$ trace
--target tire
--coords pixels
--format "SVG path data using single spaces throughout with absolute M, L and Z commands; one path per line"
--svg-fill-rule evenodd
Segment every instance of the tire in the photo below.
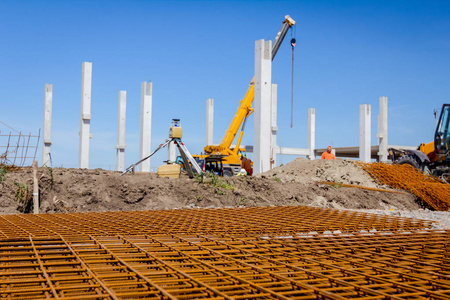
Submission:
M 233 176 L 232 172 L 228 170 L 224 170 L 223 175 L 225 177 L 232 177 Z
M 421 171 L 423 171 L 424 165 L 420 163 L 416 156 L 412 155 L 403 155 L 395 162 L 400 165 L 404 164 L 408 164 L 412 166 Z

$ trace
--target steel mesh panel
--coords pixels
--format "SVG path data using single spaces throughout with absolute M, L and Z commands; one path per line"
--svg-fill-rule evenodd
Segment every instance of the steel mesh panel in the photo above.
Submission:
M 151 211 L 113 212 L 27 215 L 20 215 L 0 216 L 0 238 L 56 235 L 71 236 L 75 234 L 88 235 L 150 234 L 181 233 L 185 234 L 194 233 L 222 233 L 226 234 L 249 233 L 257 234 L 272 233 L 283 234 L 334 231 L 348 232 L 378 230 L 376 231 L 408 230 L 430 228 L 432 222 L 427 221 L 357 212 L 298 206 L 291 207 L 265 207 L 240 209 L 236 208 Z
M 268 207 L 247 209 L 221 209 L 55 214 L 1 216 L 0 221 L 0 299 L 236 299 L 450 299 L 450 230 L 422 230 L 430 226 L 431 222 L 343 211 L 302 207 Z
M 389 185 L 394 188 L 405 190 L 414 194 L 431 207 L 436 210 L 446 211 L 450 209 L 450 185 L 435 177 L 421 173 L 412 166 L 407 164 L 399 165 L 395 164 L 375 163 L 357 163 L 362 168 L 374 178 L 383 184 Z

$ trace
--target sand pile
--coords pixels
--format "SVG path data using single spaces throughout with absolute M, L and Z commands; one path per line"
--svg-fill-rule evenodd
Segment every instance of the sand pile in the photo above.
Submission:
M 311 161 L 304 158 L 298 158 L 286 165 L 277 167 L 272 170 L 255 176 L 260 177 L 277 177 L 283 182 L 294 182 L 308 184 L 321 181 L 328 181 L 347 184 L 352 184 L 375 188 L 388 188 L 379 186 L 366 172 L 359 168 L 350 160 L 337 159 L 335 160 L 315 160 Z

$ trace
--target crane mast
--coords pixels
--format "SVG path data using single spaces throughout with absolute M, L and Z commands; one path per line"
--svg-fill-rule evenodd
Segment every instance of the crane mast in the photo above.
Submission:
M 248 89 L 244 97 L 241 101 L 236 113 L 226 132 L 224 137 L 218 146 L 212 145 L 207 145 L 204 149 L 205 153 L 210 153 L 226 155 L 237 155 L 239 150 L 239 146 L 243 135 L 246 118 L 253 112 L 252 103 L 254 99 L 254 76 L 251 81 Z M 288 31 L 296 22 L 288 15 L 286 15 L 282 25 L 274 40 L 272 47 L 272 62 Z M 236 147 L 232 150 L 230 147 L 239 129 L 244 121 L 244 124 L 240 133 Z

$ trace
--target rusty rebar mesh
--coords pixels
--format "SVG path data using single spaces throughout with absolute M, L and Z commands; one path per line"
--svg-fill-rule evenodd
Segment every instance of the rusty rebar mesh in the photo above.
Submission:
M 435 177 L 423 174 L 410 165 L 406 164 L 401 165 L 381 163 L 356 163 L 361 167 L 375 179 L 381 183 L 391 187 L 408 191 L 415 195 L 435 210 L 445 211 L 450 209 L 450 185 Z
M 350 298 L 369 299 L 450 299 L 450 231 L 423 230 L 432 224 L 427 221 L 309 207 L 262 207 L 242 209 L 202 209 L 155 211 L 25 215 L 0 216 L 0 299 L 202 299 L 346 299 Z
M 149 211 L 115 212 L 74 213 L 64 214 L 14 215 L 0 216 L 0 238 L 35 237 L 56 236 L 91 235 L 95 236 L 104 235 L 160 234 L 175 233 L 195 233 L 199 234 L 222 233 L 233 234 L 240 233 L 267 234 L 271 233 L 280 234 L 307 233 L 313 231 L 321 232 L 330 231 L 353 232 L 363 230 L 392 231 L 431 228 L 432 222 L 421 220 L 358 212 L 300 206 L 278 207 L 236 208 L 171 210 Z
M 2 240 L 0 244 L 0 299 L 202 299 L 357 299 L 450 299 L 450 231 L 428 231 L 392 233 L 382 232 L 323 235 L 262 236 L 258 234 L 153 234 L 105 236 L 79 235 L 40 238 L 34 237 Z

